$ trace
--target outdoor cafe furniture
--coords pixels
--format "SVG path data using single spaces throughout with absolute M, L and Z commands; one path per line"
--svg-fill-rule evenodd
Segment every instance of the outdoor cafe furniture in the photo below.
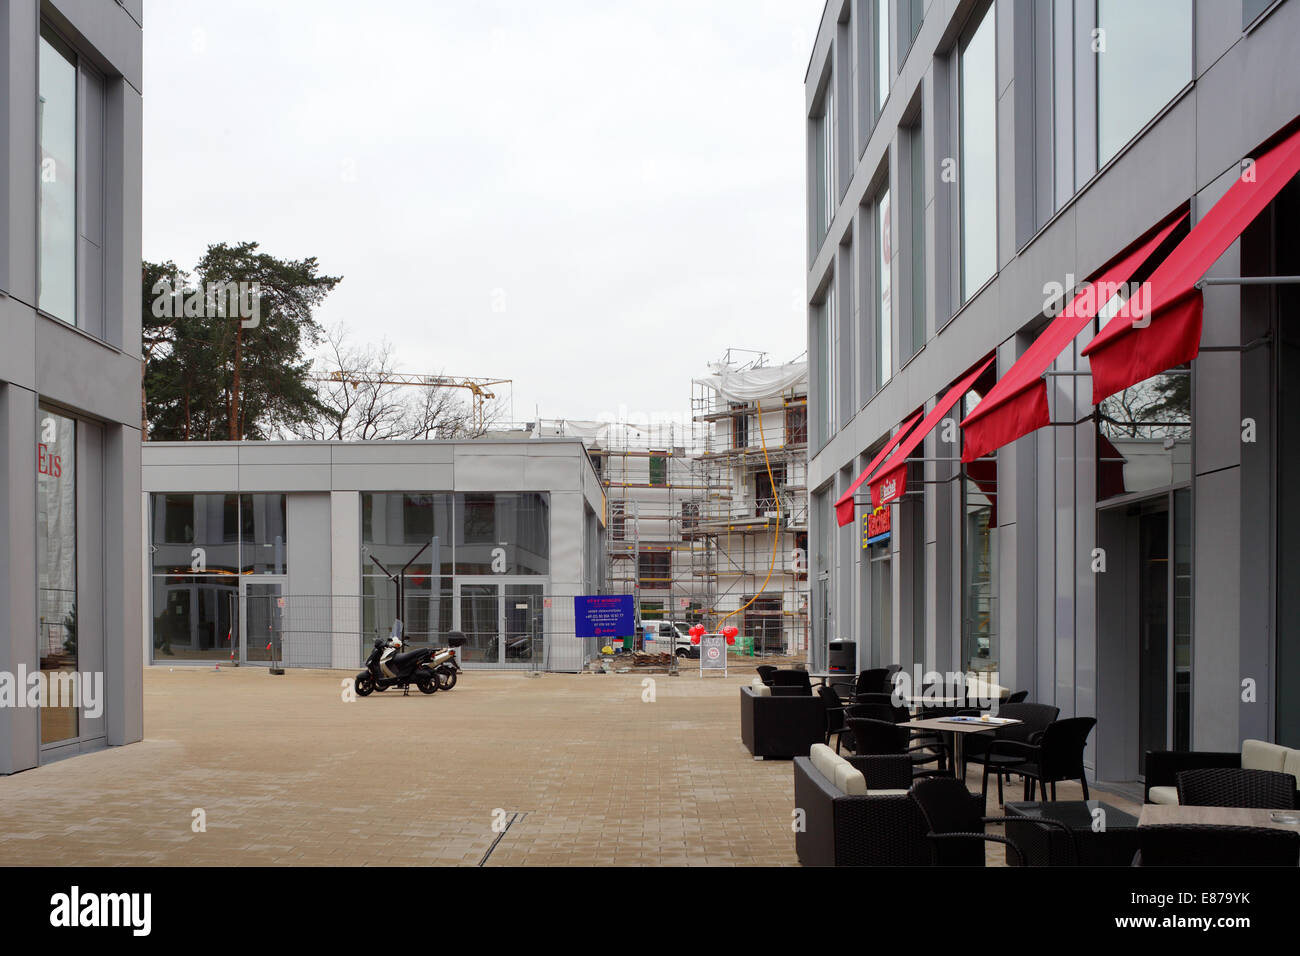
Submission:
M 959 780 L 963 780 L 965 772 L 964 753 L 964 739 L 967 734 L 989 733 L 1020 722 L 1012 718 L 990 717 L 986 720 L 975 716 L 945 716 L 932 718 L 916 718 L 899 725 L 910 730 L 918 730 L 948 734 L 950 742 L 949 751 L 952 766 Z
M 755 758 L 787 759 L 808 754 L 811 745 L 824 742 L 826 731 L 825 705 L 821 697 L 809 695 L 779 695 L 775 687 L 770 688 L 758 681 L 740 688 L 741 740 Z
M 1178 772 L 1176 786 L 1179 805 L 1273 809 L 1295 809 L 1295 800 L 1296 780 L 1292 775 L 1276 771 L 1254 770 L 1235 768 L 1207 768 Z
M 820 743 L 812 748 L 809 756 L 794 758 L 794 806 L 803 812 L 803 819 L 795 831 L 796 854 L 804 866 L 924 866 L 930 863 L 924 818 L 907 791 L 912 781 L 911 761 L 905 756 L 842 757 Z
M 1026 859 L 1023 849 L 1007 836 L 985 833 L 986 823 L 1008 822 L 1008 817 L 984 816 L 984 799 L 969 792 L 962 781 L 949 777 L 934 777 L 916 781 L 910 793 L 926 821 L 934 865 L 949 866 L 984 866 L 986 862 L 985 842 L 995 842 L 1005 845 L 1021 866 Z M 1048 817 L 1037 820 L 1037 825 L 1059 829 L 1071 851 L 1071 860 L 1077 860 L 1078 856 L 1074 848 L 1074 836 L 1070 828 Z
M 1025 866 L 1129 866 L 1137 850 L 1138 817 L 1104 802 L 1095 800 L 1063 801 L 1052 802 L 1010 802 L 1005 805 L 1006 822 L 1003 834 L 1023 851 Z M 1007 865 L 1019 865 L 1013 854 L 1007 851 Z M 1053 823 L 1068 827 L 1069 834 L 1063 834 Z
M 997 716 L 1014 718 L 1022 722 L 998 730 L 993 738 L 976 736 L 970 739 L 965 749 L 965 758 L 968 763 L 975 763 L 983 766 L 982 793 L 986 798 L 990 770 L 997 776 L 999 806 L 1004 802 L 1003 778 L 1027 758 L 1022 755 L 1000 754 L 990 753 L 990 749 L 996 740 L 1014 740 L 1034 745 L 1041 734 L 1059 715 L 1059 708 L 1052 705 L 1033 703 L 1004 704 L 997 712 Z
M 1147 824 L 1143 822 L 1137 830 L 1139 849 L 1133 860 L 1133 866 L 1271 866 L 1296 867 L 1300 860 L 1300 833 L 1270 827 L 1206 824 Z M 1177 809 L 1165 805 L 1160 809 Z
M 1207 768 L 1233 768 L 1276 771 L 1288 773 L 1300 780 L 1300 750 L 1256 739 L 1248 739 L 1243 742 L 1239 751 L 1220 752 L 1202 751 L 1148 751 L 1145 756 L 1145 799 L 1147 803 L 1176 805 L 1178 801 L 1177 788 L 1177 775 L 1180 771 Z
M 779 669 L 772 665 L 760 665 L 755 668 L 759 678 L 763 684 L 770 686 L 772 682 L 772 675 Z
M 996 740 L 987 748 L 990 756 L 1008 756 L 1023 759 L 1008 770 L 1025 777 L 1025 800 L 1033 800 L 1036 785 L 1041 788 L 1044 800 L 1048 799 L 1050 785 L 1050 799 L 1056 800 L 1056 782 L 1078 780 L 1081 785 L 1084 799 L 1088 800 L 1089 794 L 1083 760 L 1087 739 L 1097 722 L 1093 717 L 1074 717 L 1051 722 L 1042 732 L 1036 743 L 1012 740 Z
M 831 736 L 835 737 L 835 752 L 840 753 L 843 736 L 849 732 L 845 712 L 848 706 L 843 703 L 837 691 L 832 686 L 822 685 L 817 688 L 818 695 L 822 700 L 825 706 L 825 732 L 824 743 L 830 745 Z
M 877 755 L 905 755 L 911 760 L 915 775 L 928 775 L 945 772 L 939 769 L 927 769 L 925 765 L 937 763 L 941 758 L 941 753 L 933 752 L 926 743 L 913 743 L 907 730 L 893 721 L 868 718 L 849 717 L 847 722 L 851 732 L 855 754 L 860 756 Z
M 809 673 L 805 670 L 787 669 L 778 669 L 771 676 L 771 688 L 796 688 L 798 693 L 808 696 L 812 696 L 812 687 Z

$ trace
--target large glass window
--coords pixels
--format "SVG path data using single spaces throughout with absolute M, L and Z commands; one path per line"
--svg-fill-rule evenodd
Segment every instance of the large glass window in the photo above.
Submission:
M 966 669 L 982 672 L 998 671 L 999 648 L 998 631 L 998 555 L 996 530 L 996 464 L 992 462 L 970 463 L 988 466 L 983 474 L 973 474 L 969 465 L 962 483 L 964 524 L 963 531 L 963 653 Z
M 38 595 L 38 641 L 39 667 L 47 689 L 41 706 L 40 729 L 42 745 L 78 737 L 77 706 L 55 706 L 68 697 L 56 698 L 56 688 L 69 686 L 70 675 L 78 671 L 77 514 L 76 421 L 39 408 L 37 420 L 37 521 L 36 554 Z
M 77 246 L 77 70 L 74 56 L 58 38 L 42 28 L 39 46 L 38 131 L 40 146 L 39 190 L 39 275 L 38 308 L 70 324 L 76 324 Z
M 909 164 L 909 258 L 908 262 L 910 318 L 906 357 L 914 355 L 926 342 L 926 321 L 925 264 L 927 260 L 925 251 L 925 175 L 923 127 L 919 120 L 914 126 L 908 129 L 906 135 Z
M 1191 381 L 1189 369 L 1185 366 L 1160 374 L 1104 399 L 1096 411 L 1097 433 L 1097 500 L 1104 500 L 1121 495 L 1167 488 L 1191 480 Z
M 1140 4 L 1127 0 L 1097 0 L 1097 33 L 1093 46 L 1096 52 L 1098 165 L 1104 165 L 1192 79 L 1192 0 L 1144 0 Z
M 890 19 L 889 8 L 890 0 L 876 0 L 876 52 L 876 72 L 877 114 L 882 109 L 889 95 L 892 75 L 890 60 L 890 43 L 889 39 Z
M 813 120 L 814 154 L 813 170 L 814 194 L 812 198 L 814 218 L 811 253 L 815 254 L 827 233 L 835 212 L 834 109 L 833 85 L 828 81 L 820 115 Z
M 159 493 L 151 496 L 151 564 L 153 575 L 152 604 L 154 659 L 237 660 L 239 656 L 239 589 L 242 576 L 287 573 L 287 496 L 283 494 L 185 494 Z
M 990 6 L 979 25 L 967 40 L 960 53 L 960 146 L 959 175 L 961 206 L 961 298 L 964 302 L 995 273 L 997 242 L 996 92 L 996 44 L 994 8 Z
M 891 216 L 890 193 L 886 189 L 878 199 L 876 219 L 877 278 L 876 327 L 876 379 L 878 388 L 885 386 L 892 374 L 893 360 L 892 345 L 893 341 L 892 324 L 892 265 Z
M 815 428 L 814 443 L 819 448 L 829 440 L 833 431 L 835 383 L 833 372 L 834 364 L 831 357 L 834 334 L 835 310 L 833 283 L 828 288 L 823 302 L 814 306 L 812 319 L 813 323 L 812 335 L 815 360 L 811 385 L 813 404 L 815 411 Z

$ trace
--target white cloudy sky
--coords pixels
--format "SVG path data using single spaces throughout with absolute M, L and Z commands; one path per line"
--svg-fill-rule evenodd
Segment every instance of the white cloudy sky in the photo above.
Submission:
M 147 0 L 145 8 L 144 255 L 191 267 L 210 241 L 258 240 L 266 252 L 285 257 L 317 256 L 325 272 L 346 277 L 318 314 L 323 324 L 346 323 L 358 341 L 388 340 L 398 347 L 405 371 L 513 378 L 513 418 L 590 417 L 678 413 L 689 403 L 689 379 L 730 346 L 767 350 L 774 361 L 791 360 L 806 348 L 801 298 L 805 275 L 803 77 L 824 0 L 491 0 L 382 0 Z

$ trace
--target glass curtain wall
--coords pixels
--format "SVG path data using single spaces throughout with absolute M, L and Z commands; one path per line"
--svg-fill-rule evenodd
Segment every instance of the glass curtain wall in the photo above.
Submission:
M 40 147 L 39 189 L 39 270 L 38 306 L 42 311 L 71 324 L 76 324 L 77 248 L 77 71 L 75 56 L 57 36 L 42 27 L 39 44 L 37 124 Z
M 961 215 L 961 302 L 968 300 L 995 272 L 997 247 L 996 44 L 994 7 L 990 6 L 960 52 L 959 76 L 960 88 L 960 148 L 959 171 Z
M 151 495 L 150 551 L 152 575 L 153 660 L 239 660 L 238 597 L 240 579 L 249 575 L 287 575 L 287 519 L 285 494 L 182 494 L 163 493 Z
M 68 685 L 69 676 L 78 670 L 77 533 L 77 424 L 75 420 L 38 408 L 36 561 L 38 593 L 38 644 L 39 666 L 46 689 L 40 713 L 41 744 L 48 744 L 79 737 L 79 715 L 76 706 L 60 706 L 53 689 Z

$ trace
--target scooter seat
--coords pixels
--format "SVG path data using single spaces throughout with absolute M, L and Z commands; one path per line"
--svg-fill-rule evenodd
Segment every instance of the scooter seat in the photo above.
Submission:
M 418 664 L 423 659 L 431 656 L 431 649 L 425 648 L 397 654 L 391 659 L 390 666 L 398 670 Z

